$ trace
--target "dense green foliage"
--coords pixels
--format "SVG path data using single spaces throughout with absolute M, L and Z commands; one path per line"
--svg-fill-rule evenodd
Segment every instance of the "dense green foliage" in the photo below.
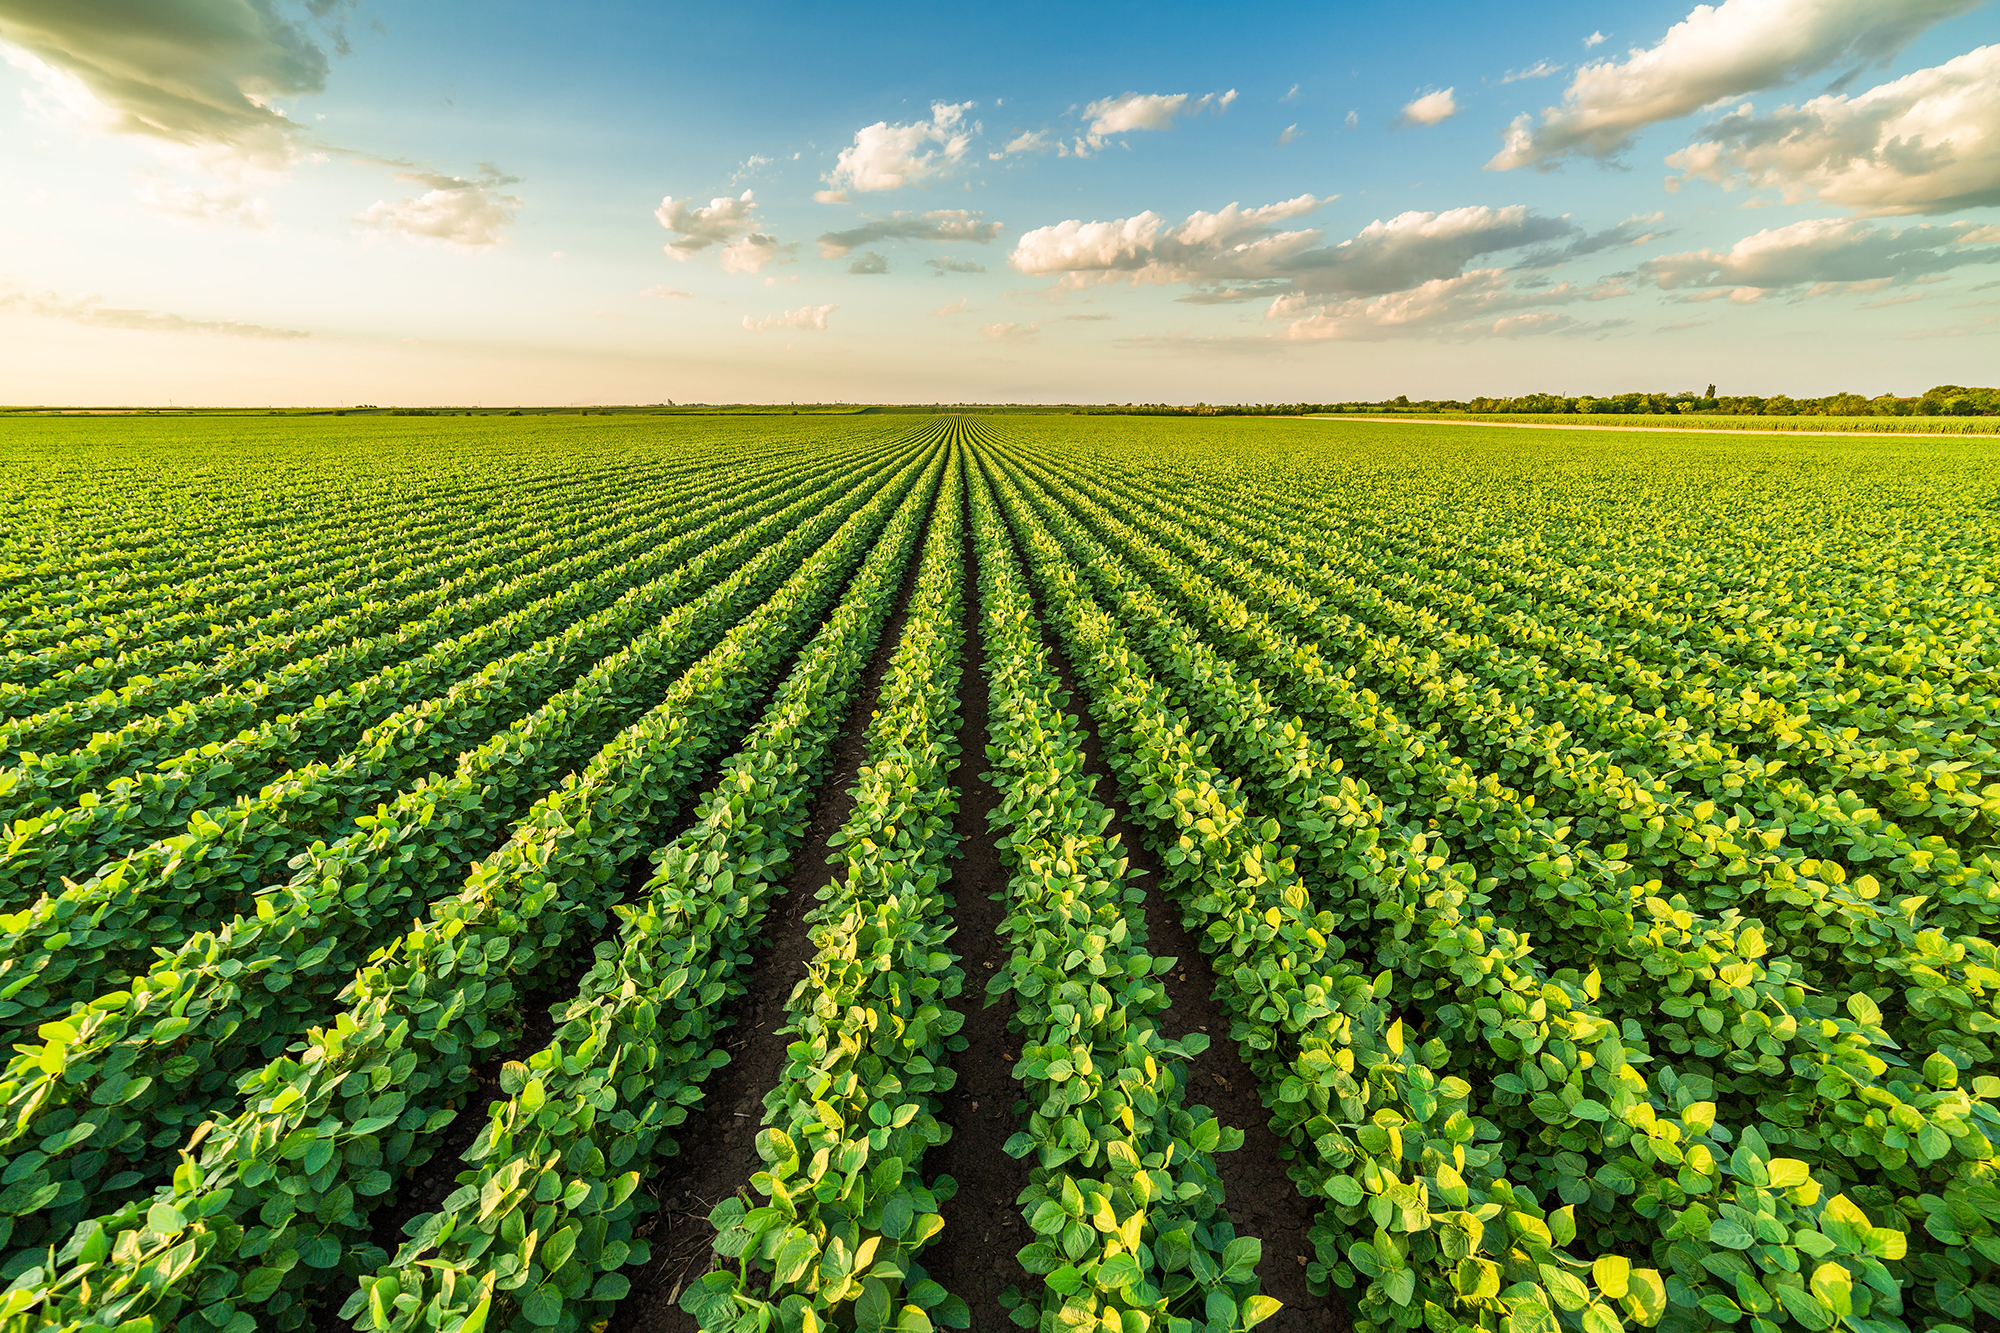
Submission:
M 1259 1281 L 1275 1261 L 1345 1295 L 1357 1329 L 1967 1331 L 2000 1316 L 2000 466 L 1983 441 L 1600 435 L 1399 422 L 857 416 L 805 418 L 25 419 L 6 425 L 0 715 L 0 1108 L 0 1326 L 13 1330 L 581 1330 L 614 1313 L 650 1252 L 647 1180 L 669 1171 L 733 1042 L 731 1004 L 761 977 L 766 919 L 805 875 L 818 896 L 752 1163 L 708 1220 L 715 1262 L 679 1299 L 707 1333 L 963 1329 L 973 1312 L 924 1269 L 958 1185 L 935 1166 L 970 1016 L 997 1004 L 1017 1049 L 1012 1153 L 1024 1171 L 1006 1312 L 1041 1333 L 1236 1333 L 1285 1314 Z M 1194 1102 L 1189 1074 L 1211 1040 L 1232 1042 L 1252 1072 L 1292 1186 L 1317 1214 L 1307 1253 L 1275 1255 L 1224 1186 L 1244 1131 Z M 968 939 L 954 919 L 965 763 L 999 794 L 989 831 L 1005 871 L 999 934 Z M 1229 1032 L 1181 1032 L 1147 928 L 1174 912 L 1209 956 Z M 846 793 L 830 866 L 796 865 L 816 803 Z M 1164 872 L 1142 879 L 1109 827 L 1120 805 Z M 970 691 L 986 699 L 983 753 L 962 731 Z M 1085 774 L 1093 732 L 1110 779 Z M 874 662 L 873 716 L 853 716 Z

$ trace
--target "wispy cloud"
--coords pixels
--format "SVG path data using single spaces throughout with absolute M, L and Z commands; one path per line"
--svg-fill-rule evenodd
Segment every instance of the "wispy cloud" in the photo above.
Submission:
M 68 299 L 49 291 L 34 293 L 0 288 L 0 313 L 54 319 L 91 327 L 157 333 L 192 333 L 269 340 L 294 340 L 312 336 L 306 331 L 270 327 L 238 321 L 190 318 L 165 312 L 104 306 L 103 297 L 93 294 Z
M 1171 128 L 1174 121 L 1209 109 L 1221 115 L 1238 97 L 1235 88 L 1225 92 L 1206 94 L 1197 98 L 1188 93 L 1165 94 L 1127 93 L 1094 101 L 1085 107 L 1083 114 L 1090 118 L 1082 135 L 1058 150 L 1065 154 L 1084 157 L 1102 149 L 1112 137 L 1135 131 L 1162 131 Z
M 897 213 L 889 218 L 867 219 L 856 227 L 823 234 L 817 238 L 819 252 L 823 258 L 838 258 L 859 247 L 895 240 L 989 243 L 1002 231 L 1002 223 L 984 219 L 980 213 L 966 210 L 937 210 L 918 215 Z
M 1500 81 L 1503 84 L 1535 79 L 1551 76 L 1562 71 L 1567 66 L 1544 58 L 1523 69 L 1507 71 Z

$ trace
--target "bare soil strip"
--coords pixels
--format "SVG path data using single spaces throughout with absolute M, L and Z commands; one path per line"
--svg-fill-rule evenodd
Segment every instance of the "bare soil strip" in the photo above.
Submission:
M 921 543 L 911 554 L 895 606 L 862 678 L 858 696 L 833 747 L 833 766 L 814 803 L 807 836 L 763 924 L 763 950 L 748 974 L 748 990 L 730 1002 L 730 1062 L 712 1073 L 678 1140 L 678 1149 L 643 1186 L 660 1207 L 637 1230 L 653 1244 L 649 1264 L 625 1270 L 633 1286 L 606 1326 L 606 1333 L 697 1333 L 696 1321 L 678 1307 L 681 1290 L 711 1268 L 709 1211 L 764 1167 L 754 1148 L 762 1122 L 764 1095 L 782 1076 L 789 1039 L 780 1033 L 788 1018 L 786 1003 L 813 953 L 806 917 L 816 902 L 814 895 L 836 872 L 828 860 L 828 839 L 847 822 L 854 804 L 850 789 L 867 754 L 867 733 L 895 647 L 901 638 L 920 562 Z
M 1021 1087 L 1011 1072 L 1018 1055 L 1017 1038 L 1007 1030 L 1013 1008 L 1010 998 L 985 1006 L 984 990 L 1004 956 L 999 931 L 1005 916 L 1008 878 L 987 823 L 987 813 L 999 805 L 998 791 L 986 780 L 989 700 L 972 528 L 969 515 L 965 523 L 964 667 L 959 701 L 961 748 L 955 830 L 961 841 L 951 883 L 956 929 L 951 942 L 968 976 L 961 1002 L 967 1046 L 952 1059 L 958 1080 L 944 1098 L 940 1119 L 952 1128 L 952 1138 L 925 1155 L 926 1176 L 951 1175 L 959 1192 L 941 1208 L 945 1229 L 920 1259 L 932 1277 L 969 1306 L 974 1330 L 1002 1330 L 1014 1327 L 998 1300 L 1007 1287 L 1027 1281 L 1013 1254 L 1033 1240 L 1015 1202 L 1030 1181 L 1027 1161 L 1007 1156 L 1004 1143 L 1020 1127 Z

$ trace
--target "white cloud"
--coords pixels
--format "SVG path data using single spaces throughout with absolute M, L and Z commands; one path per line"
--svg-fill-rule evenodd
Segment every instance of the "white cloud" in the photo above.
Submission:
M 943 317 L 963 314 L 969 311 L 969 298 L 961 298 L 961 299 L 931 312 L 935 316 Z
M 1296 101 L 1298 96 L 1300 85 L 1295 82 L 1290 88 L 1287 93 L 1277 100 L 1281 103 L 1288 103 Z
M 287 340 L 311 337 L 308 332 L 263 326 L 235 321 L 192 319 L 165 312 L 104 307 L 101 296 L 93 295 L 64 299 L 51 292 L 29 293 L 0 288 L 0 313 L 62 320 L 86 326 L 142 332 L 211 334 L 259 339 Z
M 984 220 L 980 213 L 964 210 L 935 210 L 919 215 L 896 214 L 887 219 L 867 219 L 854 228 L 824 234 L 817 238 L 820 255 L 825 258 L 838 258 L 855 249 L 888 240 L 968 241 L 984 244 L 995 238 L 1003 228 L 1001 222 Z
M 654 213 L 662 228 L 679 234 L 679 239 L 670 242 L 664 247 L 667 253 L 682 261 L 710 245 L 726 243 L 754 227 L 754 192 L 746 189 L 739 197 L 716 197 L 706 206 L 697 206 L 692 199 L 677 199 L 667 195 Z
M 679 237 L 663 246 L 666 253 L 682 262 L 710 246 L 721 245 L 720 265 L 724 272 L 757 273 L 767 264 L 790 252 L 793 247 L 781 244 L 775 236 L 754 230 L 757 224 L 754 191 L 746 190 L 740 196 L 715 198 L 707 205 L 698 207 L 692 199 L 664 198 L 654 214 L 661 225 Z
M 1033 275 L 1061 275 L 1067 288 L 1128 277 L 1134 284 L 1187 283 L 1198 289 L 1180 300 L 1200 304 L 1231 303 L 1286 294 L 1319 297 L 1372 296 L 1411 289 L 1427 281 L 1457 277 L 1479 256 L 1538 246 L 1521 267 L 1548 267 L 1585 253 L 1636 240 L 1659 219 L 1633 219 L 1593 236 L 1567 219 L 1542 217 L 1523 206 L 1462 208 L 1435 213 L 1414 211 L 1370 223 L 1352 238 L 1326 247 L 1318 230 L 1280 230 L 1277 224 L 1315 210 L 1329 201 L 1304 195 L 1282 203 L 1248 210 L 1234 204 L 1216 213 L 1195 213 L 1177 227 L 1150 212 L 1107 222 L 1066 221 L 1022 235 L 1009 261 L 1015 269 Z
M 1096 274 L 1099 280 L 1129 274 L 1135 283 L 1200 281 L 1275 277 L 1283 260 L 1310 247 L 1322 235 L 1317 231 L 1276 231 L 1274 224 L 1311 212 L 1330 201 L 1307 194 L 1276 204 L 1246 210 L 1234 202 L 1216 213 L 1196 212 L 1176 227 L 1151 212 L 1109 222 L 1069 220 L 1022 235 L 1009 261 L 1013 267 L 1026 274 Z
M 1350 110 L 1343 121 L 1347 129 L 1352 130 L 1358 128 L 1359 121 L 1358 110 Z
M 1415 336 L 1439 336 L 1461 339 L 1526 336 L 1547 333 L 1600 331 L 1614 323 L 1584 324 L 1548 309 L 1530 309 L 1574 302 L 1590 295 L 1567 284 L 1550 289 L 1523 290 L 1511 281 L 1505 269 L 1491 268 L 1425 282 L 1409 290 L 1330 303 L 1301 314 L 1309 306 L 1301 297 L 1279 298 L 1267 312 L 1267 319 L 1289 319 L 1284 336 L 1294 341 L 1376 341 Z
M 1884 61 L 1930 25 L 1976 6 L 1982 0 L 1727 0 L 1719 6 L 1699 5 L 1651 48 L 1631 51 L 1623 61 L 1602 61 L 1581 66 L 1567 89 L 1562 106 L 1545 109 L 1539 127 L 1529 114 L 1516 119 L 1505 134 L 1503 149 L 1486 165 L 1496 171 L 1531 165 L 1546 169 L 1573 152 L 1603 159 L 1623 150 L 1639 131 L 1652 124 L 1687 115 L 1716 100 L 1773 87 L 1846 61 L 1861 64 Z
M 845 204 L 849 202 L 849 197 L 845 189 L 827 189 L 816 191 L 813 196 L 814 201 L 823 204 Z
M 362 226 L 399 234 L 411 239 L 433 241 L 464 251 L 487 251 L 507 243 L 505 231 L 524 202 L 518 197 L 500 192 L 500 187 L 518 180 L 489 168 L 477 181 L 440 173 L 398 172 L 397 180 L 431 187 L 422 195 L 393 202 L 379 201 L 357 214 L 353 220 Z
M 640 290 L 640 295 L 664 299 L 691 299 L 694 294 L 690 292 L 664 285 L 654 285 Z
M 1874 214 L 1936 213 L 2000 203 L 2000 45 L 1989 45 L 1854 96 L 1827 95 L 1759 117 L 1747 105 L 1703 130 L 1704 139 L 1666 159 L 1685 174 L 1669 181 L 1670 188 L 1691 177 L 1781 190 L 1788 203 L 1810 198 Z
M 204 225 L 233 225 L 255 230 L 270 230 L 273 225 L 270 206 L 265 199 L 250 195 L 240 188 L 226 185 L 211 187 L 175 184 L 161 177 L 149 176 L 138 190 L 137 197 L 142 207 L 157 215 Z
M 1100 99 L 1087 105 L 1082 113 L 1091 119 L 1081 137 L 1062 151 L 1078 156 L 1087 156 L 1103 147 L 1109 136 L 1140 130 L 1159 131 L 1170 129 L 1174 120 L 1209 110 L 1221 114 L 1238 97 L 1235 89 L 1220 94 L 1210 93 L 1197 98 L 1189 94 L 1142 94 L 1129 92 L 1118 96 Z
M 1987 229 L 1967 223 L 1913 225 L 1899 230 L 1851 218 L 1817 218 L 1755 233 L 1738 241 L 1727 251 L 1705 250 L 1662 256 L 1640 265 L 1640 272 L 1665 290 L 1691 290 L 1701 299 L 1755 300 L 1768 292 L 1805 290 L 1807 296 L 1866 290 L 1924 280 L 1966 265 L 2000 263 L 2000 249 Z
M 779 329 L 824 330 L 827 326 L 827 316 L 838 307 L 834 303 L 816 306 L 811 305 L 759 320 L 754 320 L 748 316 L 743 317 L 742 325 L 747 331 L 758 332 Z
M 841 151 L 827 180 L 829 187 L 867 192 L 893 189 L 940 174 L 962 158 L 981 126 L 966 121 L 965 115 L 976 103 L 936 103 L 930 120 L 900 126 L 881 121 L 856 131 L 853 144 Z
M 1600 31 L 1593 31 L 1590 35 L 1583 39 L 1582 44 L 1587 50 L 1602 44 L 1608 40 L 1608 35 Z
M 980 331 L 983 336 L 996 341 L 1009 342 L 1022 342 L 1034 336 L 1049 320 L 1026 323 L 1010 321 L 986 324 L 981 326 Z
M 988 160 L 999 160 L 1012 155 L 1047 152 L 1053 145 L 1049 142 L 1047 129 L 1020 132 L 999 150 L 988 154 Z
M 1301 137 L 1296 123 L 1286 127 L 1281 133 L 1276 141 L 1277 146 L 1285 146 L 1297 141 Z
M 720 252 L 720 266 L 723 272 L 755 274 L 774 261 L 780 261 L 780 256 L 788 254 L 792 247 L 781 245 L 774 236 L 762 233 L 750 233 L 727 245 Z
M 1432 127 L 1455 114 L 1458 109 L 1454 96 L 1454 89 L 1450 87 L 1421 96 L 1407 104 L 1402 108 L 1402 119 L 1408 123 Z
M 730 184 L 735 184 L 747 176 L 752 175 L 764 166 L 771 165 L 774 159 L 766 156 L 752 154 L 731 174 Z
M 309 0 L 295 18 L 286 18 L 270 0 L 113 0 L 84 6 L 56 0 L 12 0 L 0 9 L 0 50 L 35 77 L 56 104 L 102 130 L 221 150 L 272 168 L 292 160 L 298 127 L 271 104 L 275 99 L 323 92 L 330 64 L 322 40 L 344 51 L 339 21 L 349 0 Z
M 1504 84 L 1551 76 L 1562 71 L 1567 66 L 1543 58 L 1534 64 L 1521 70 L 1509 70 L 1500 81 Z

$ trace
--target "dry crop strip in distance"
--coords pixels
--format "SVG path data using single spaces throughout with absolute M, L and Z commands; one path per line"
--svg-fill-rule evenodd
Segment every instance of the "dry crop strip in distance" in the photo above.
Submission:
M 971 487 L 973 525 L 978 548 L 995 782 L 1003 801 L 991 816 L 997 843 L 1009 866 L 1008 961 L 986 988 L 992 998 L 1011 993 L 1024 1042 L 1015 1074 L 1029 1091 L 1027 1127 L 1010 1140 L 1007 1151 L 1034 1160 L 1030 1187 L 1018 1202 L 1035 1240 L 1020 1253 L 1028 1272 L 1042 1278 L 1040 1300 L 1015 1299 L 1013 1321 L 1048 1333 L 1067 1328 L 1128 1326 L 1128 1311 L 1169 1330 L 1181 1323 L 1234 1330 L 1253 1327 L 1277 1311 L 1280 1303 L 1255 1291 L 1260 1242 L 1234 1234 L 1210 1154 L 1239 1148 L 1244 1134 L 1185 1101 L 1185 1059 L 1203 1051 L 1209 1039 L 1199 1032 L 1170 1042 L 1156 1025 L 1168 1002 L 1163 981 L 1176 960 L 1145 951 L 1144 892 L 1130 880 L 1117 841 L 1103 836 L 1113 812 L 1093 798 L 1083 768 L 1082 734 L 1068 714 L 1009 542 L 982 476 Z
M 745 1184 L 769 1201 L 755 1204 L 741 1193 L 715 1206 L 710 1218 L 724 1264 L 685 1290 L 681 1305 L 709 1331 L 780 1327 L 814 1330 L 848 1328 L 918 1333 L 970 1324 L 965 1303 L 926 1276 L 917 1256 L 944 1226 L 937 1205 L 956 1188 L 949 1178 L 924 1179 L 922 1154 L 950 1133 L 936 1118 L 963 1019 L 953 1006 L 965 978 L 948 948 L 950 900 L 944 890 L 952 857 L 963 587 L 963 518 L 958 469 L 952 469 L 930 525 L 910 607 L 869 728 L 867 758 L 853 783 L 854 811 L 833 840 L 846 872 L 821 890 L 811 932 L 814 953 L 790 1000 L 790 1061 L 766 1100 L 765 1126 L 755 1144 L 765 1168 Z
M 235 1081 L 328 1015 L 329 1003 L 405 911 L 449 893 L 518 816 L 532 847 L 538 801 L 567 771 L 650 716 L 675 719 L 677 771 L 662 772 L 654 781 L 688 780 L 740 720 L 713 707 L 714 692 L 743 690 L 774 663 L 783 640 L 749 645 L 730 626 L 766 622 L 781 608 L 763 606 L 801 556 L 833 538 L 811 567 L 852 560 L 925 467 L 920 446 L 893 478 L 880 474 L 775 543 L 705 595 L 681 607 L 527 717 L 461 759 L 456 773 L 409 788 L 340 842 L 308 848 L 292 884 L 259 897 L 256 912 L 189 941 L 169 957 L 39 1031 L 42 1043 L 13 1058 L 0 1084 L 9 1118 L 1 1146 L 31 1201 L 18 1222 L 67 1226 L 91 1203 L 97 1211 L 160 1178 L 172 1165 L 171 1147 L 196 1125 L 236 1103 Z M 734 679 L 715 668 L 686 670 L 720 640 L 736 660 Z

